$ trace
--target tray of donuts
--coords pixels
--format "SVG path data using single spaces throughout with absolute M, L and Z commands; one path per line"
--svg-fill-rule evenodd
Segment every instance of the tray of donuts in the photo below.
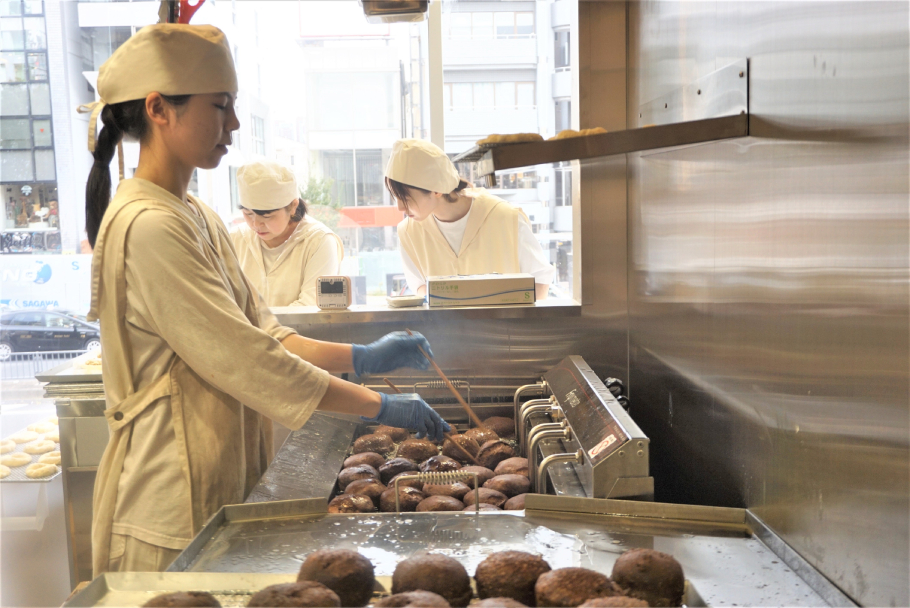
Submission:
M 519 457 L 514 439 L 514 423 L 511 418 L 492 417 L 483 421 L 485 427 L 471 428 L 462 433 L 453 433 L 440 444 L 424 439 L 415 438 L 405 429 L 380 426 L 357 438 L 337 477 L 337 489 L 328 506 L 329 513 L 397 512 L 456 511 L 480 512 L 524 509 L 524 499 L 530 487 L 527 459 Z M 419 478 L 419 473 L 436 473 L 440 483 L 427 482 Z M 398 488 L 396 501 L 396 479 Z
M 33 424 L 5 438 L 0 441 L 0 482 L 48 482 L 61 473 L 60 464 L 61 460 L 60 451 L 58 421 L 56 417 L 51 417 L 41 422 Z
M 212 606 L 415 607 L 434 608 L 469 607 L 474 608 L 585 607 L 705 606 L 704 602 L 685 578 L 681 565 L 671 555 L 648 549 L 632 549 L 619 556 L 610 575 L 584 568 L 574 567 L 553 569 L 540 555 L 518 551 L 505 551 L 491 554 L 478 564 L 472 577 L 458 560 L 442 554 L 418 553 L 399 562 L 391 576 L 374 576 L 374 564 L 358 552 L 345 549 L 324 549 L 309 553 L 296 575 L 216 573 L 106 573 L 71 598 L 64 606 Z

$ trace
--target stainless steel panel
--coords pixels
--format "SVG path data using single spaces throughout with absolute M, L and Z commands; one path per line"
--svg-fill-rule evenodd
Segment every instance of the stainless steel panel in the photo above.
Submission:
M 629 120 L 638 120 L 638 105 L 694 81 L 741 57 L 750 58 L 750 109 L 754 138 L 629 159 L 629 300 L 632 415 L 650 438 L 657 500 L 748 507 L 795 550 L 855 600 L 864 605 L 908 605 L 910 470 L 908 403 L 908 261 L 908 114 L 910 19 L 907 2 L 667 2 L 629 3 Z
M 76 462 L 72 465 L 78 467 L 97 466 L 109 441 L 109 425 L 106 417 L 81 417 L 72 419 L 72 427 L 74 434 L 72 438 Z M 67 429 L 71 428 L 67 425 Z

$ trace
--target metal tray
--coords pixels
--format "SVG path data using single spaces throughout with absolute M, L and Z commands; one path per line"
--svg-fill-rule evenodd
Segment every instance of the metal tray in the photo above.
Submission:
M 36 455 L 26 454 L 31 457 L 31 461 L 23 465 L 15 467 L 10 467 L 11 473 L 7 478 L 0 479 L 0 483 L 48 483 L 57 477 L 62 473 L 62 469 L 60 465 L 56 465 L 56 471 L 53 475 L 42 478 L 34 479 L 26 477 L 26 470 L 30 464 L 37 463 L 42 454 Z M 13 454 L 18 452 L 25 453 L 24 449 L 29 443 L 17 444 L 13 451 L 3 455 Z M 60 442 L 55 442 L 55 451 L 60 451 Z M 44 436 L 39 433 L 39 438 Z M 17 431 L 9 436 L 19 432 Z M 24 428 L 22 430 L 28 430 Z
M 84 589 L 74 595 L 64 603 L 64 607 L 112 606 L 127 607 L 140 606 L 158 594 L 177 591 L 206 591 L 215 596 L 224 607 L 245 607 L 252 594 L 269 585 L 293 582 L 297 579 L 294 574 L 164 573 L 105 573 L 95 579 Z M 683 606 L 702 607 L 706 605 L 692 584 L 686 581 Z M 389 595 L 392 583 L 390 576 L 381 576 L 376 579 L 374 598 Z
M 35 377 L 39 382 L 62 383 L 73 383 L 102 382 L 102 375 L 100 370 L 96 371 L 89 371 L 75 365 L 96 355 L 93 351 L 67 361 L 53 368 L 38 373 Z
M 825 600 L 806 581 L 811 565 L 798 569 L 769 548 L 768 541 L 755 535 L 746 510 L 643 502 L 528 495 L 525 511 L 494 511 L 478 513 L 328 514 L 325 499 L 296 500 L 227 506 L 219 510 L 169 568 L 168 572 L 251 572 L 295 574 L 310 552 L 326 547 L 356 550 L 371 560 L 378 576 L 390 576 L 399 561 L 420 551 L 440 552 L 458 559 L 470 574 L 488 554 L 509 549 L 541 554 L 553 568 L 579 566 L 609 573 L 617 557 L 627 549 L 644 547 L 671 553 L 682 563 L 687 577 L 708 605 L 825 606 Z

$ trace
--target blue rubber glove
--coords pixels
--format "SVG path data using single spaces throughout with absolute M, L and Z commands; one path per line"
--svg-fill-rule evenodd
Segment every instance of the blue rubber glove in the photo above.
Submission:
M 421 346 L 432 358 L 432 352 L 428 341 L 419 332 L 412 335 L 400 331 L 390 333 L 378 340 L 368 345 L 352 344 L 353 367 L 357 376 L 368 374 L 386 373 L 397 369 L 406 367 L 424 370 L 429 369 L 429 363 L 417 346 Z
M 389 426 L 417 431 L 417 438 L 427 437 L 436 442 L 443 440 L 443 433 L 452 429 L 417 393 L 403 394 L 383 394 L 380 413 L 374 418 L 360 417 L 363 422 L 378 423 Z

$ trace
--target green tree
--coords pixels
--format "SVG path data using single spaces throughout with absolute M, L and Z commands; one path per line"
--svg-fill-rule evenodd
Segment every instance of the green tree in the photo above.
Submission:
M 331 229 L 335 231 L 340 220 L 340 213 L 341 203 L 333 198 L 331 190 L 334 182 L 331 178 L 318 178 L 310 176 L 305 188 L 300 189 L 300 196 L 307 202 L 308 212 L 311 216 L 327 225 Z

